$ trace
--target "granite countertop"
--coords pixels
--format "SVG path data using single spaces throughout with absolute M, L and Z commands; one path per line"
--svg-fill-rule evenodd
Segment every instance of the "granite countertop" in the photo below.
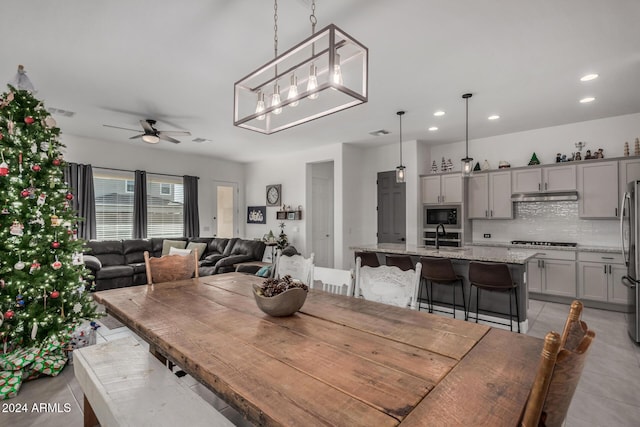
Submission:
M 501 262 L 511 264 L 526 264 L 527 261 L 535 256 L 539 251 L 535 249 L 523 248 L 515 248 L 503 246 L 476 246 L 454 247 L 442 247 L 438 250 L 431 248 L 421 247 L 413 245 L 390 243 L 373 244 L 355 245 L 350 247 L 351 250 L 355 250 L 386 253 L 404 254 L 418 256 L 427 256 L 474 261 Z
M 593 252 L 616 253 L 620 253 L 622 248 L 616 247 L 592 246 L 590 245 L 577 245 L 576 247 L 556 246 L 523 245 L 521 244 L 512 244 L 508 242 L 495 242 L 491 243 L 477 242 L 469 243 L 470 246 L 483 247 L 493 247 L 516 248 L 542 250 L 552 250 L 580 252 Z

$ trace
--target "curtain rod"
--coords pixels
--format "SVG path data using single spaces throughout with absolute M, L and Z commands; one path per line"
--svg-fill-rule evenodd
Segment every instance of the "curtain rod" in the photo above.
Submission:
M 124 169 L 112 168 L 92 165 L 92 167 L 100 169 L 111 170 L 115 171 L 130 172 L 136 172 L 134 171 Z M 144 171 L 149 174 L 165 176 L 176 177 L 182 177 L 185 175 L 179 175 L 162 173 L 150 172 Z M 195 178 L 200 179 L 200 176 Z

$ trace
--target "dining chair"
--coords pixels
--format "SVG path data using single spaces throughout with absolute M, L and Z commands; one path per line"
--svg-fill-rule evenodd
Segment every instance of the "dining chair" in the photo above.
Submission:
M 166 255 L 159 257 L 150 257 L 149 252 L 145 250 L 144 257 L 147 280 L 148 285 L 178 280 L 190 279 L 191 277 L 199 278 L 198 265 L 198 253 L 196 248 L 189 255 Z
M 278 251 L 276 262 L 276 268 L 274 277 L 281 278 L 287 275 L 310 286 L 313 282 L 314 266 L 313 262 L 315 254 L 311 253 L 309 258 L 305 258 L 301 255 L 297 255 L 287 256 Z
M 474 287 L 476 288 L 476 309 L 475 320 L 478 324 L 478 319 L 480 296 L 480 291 L 503 292 L 509 293 L 509 326 L 511 331 L 513 331 L 513 316 L 511 300 L 511 294 L 515 299 L 516 316 L 518 333 L 520 333 L 520 321 L 517 285 L 513 280 L 507 264 L 501 263 L 492 263 L 470 262 L 468 277 L 471 286 L 467 311 L 466 319 L 469 319 L 469 313 L 471 302 L 471 294 Z M 487 310 L 482 310 L 491 313 L 496 313 L 495 311 Z
M 410 270 L 414 270 L 415 268 L 410 256 L 408 255 L 385 255 L 385 261 L 386 265 L 391 266 L 395 266 L 399 268 L 404 271 Z
M 452 262 L 449 258 L 425 257 L 420 257 L 420 262 L 422 266 L 421 276 L 424 281 L 427 294 L 428 311 L 433 312 L 434 300 L 433 283 L 445 285 L 451 288 L 452 292 L 452 313 L 454 318 L 456 318 L 456 284 L 460 283 L 465 320 L 467 317 L 467 306 L 464 289 L 463 277 L 455 273 Z M 421 300 L 422 285 L 418 297 Z
M 377 254 L 374 252 L 359 251 L 355 251 L 354 255 L 356 260 L 359 256 L 362 261 L 362 266 L 378 267 L 380 264 Z
M 345 270 L 321 267 L 314 267 L 313 274 L 313 283 L 312 288 L 315 288 L 317 283 L 322 290 L 327 292 L 349 296 L 353 296 L 353 270 Z
M 417 309 L 417 295 L 420 282 L 422 264 L 416 263 L 415 270 L 410 270 L 404 271 L 395 266 L 382 265 L 377 267 L 362 266 L 362 259 L 357 257 L 356 264 L 356 296 L 369 300 L 402 307 L 409 307 L 412 309 Z
M 583 308 L 583 303 L 578 300 L 574 300 L 571 305 L 569 313 L 561 337 L 561 347 L 571 349 L 575 349 L 579 344 L 584 334 L 584 332 L 587 328 L 586 324 L 580 320 Z
M 545 338 L 545 345 L 540 359 L 554 359 L 550 374 L 547 367 L 543 368 L 542 365 L 550 362 L 541 360 L 536 378 L 526 405 L 521 425 L 525 427 L 534 426 L 561 426 L 565 419 L 584 367 L 587 353 L 595 336 L 595 332 L 588 329 L 585 322 L 578 320 L 572 322 L 570 335 L 573 341 L 567 341 L 571 348 L 563 346 L 562 337 L 556 332 L 549 332 Z M 547 337 L 554 342 L 553 347 L 546 348 Z

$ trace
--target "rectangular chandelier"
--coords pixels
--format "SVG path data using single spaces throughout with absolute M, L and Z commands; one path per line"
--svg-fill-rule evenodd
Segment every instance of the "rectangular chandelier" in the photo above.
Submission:
M 248 75 L 234 84 L 234 125 L 265 134 L 272 134 L 363 103 L 368 102 L 368 49 L 332 23 L 326 27 Z

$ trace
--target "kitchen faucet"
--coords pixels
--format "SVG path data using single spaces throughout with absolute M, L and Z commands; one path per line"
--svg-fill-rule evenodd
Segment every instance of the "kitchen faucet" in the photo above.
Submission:
M 442 228 L 442 237 L 444 237 L 446 236 L 445 232 L 446 233 L 444 226 L 441 222 L 440 224 L 437 225 L 436 230 L 435 240 L 436 250 L 439 250 L 439 246 L 440 228 Z

